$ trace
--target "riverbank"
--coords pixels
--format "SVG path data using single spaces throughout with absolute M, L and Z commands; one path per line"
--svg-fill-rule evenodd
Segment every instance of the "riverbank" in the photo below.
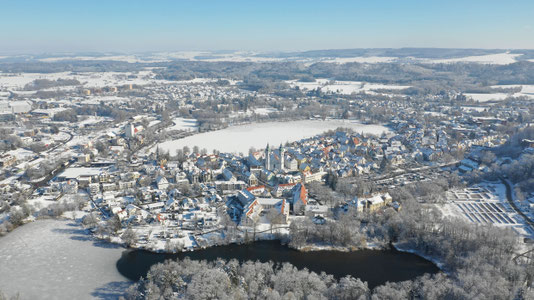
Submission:
M 386 250 L 391 248 L 385 243 L 368 242 L 361 246 L 339 246 L 324 244 L 309 244 L 299 247 L 289 247 L 302 252 L 323 251 L 331 251 L 350 252 L 364 250 Z
M 392 243 L 392 245 L 397 251 L 414 254 L 419 256 L 431 262 L 437 266 L 440 270 L 446 273 L 447 273 L 446 267 L 444 263 L 438 258 L 434 256 L 427 255 L 418 250 L 408 248 L 405 244 L 404 247 L 402 244 L 398 243 Z

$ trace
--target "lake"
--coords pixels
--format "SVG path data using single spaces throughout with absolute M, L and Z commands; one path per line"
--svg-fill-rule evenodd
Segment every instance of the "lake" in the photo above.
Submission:
M 353 129 L 357 133 L 375 134 L 379 135 L 384 132 L 391 132 L 387 127 L 380 125 L 374 125 L 362 124 L 353 120 L 306 120 L 283 122 L 276 122 L 256 123 L 243 125 L 233 126 L 220 130 L 201 133 L 181 139 L 163 142 L 158 145 L 161 150 L 168 151 L 173 156 L 177 149 L 182 149 L 185 145 L 192 149 L 193 146 L 198 146 L 200 149 L 205 148 L 210 152 L 215 149 L 221 152 L 237 152 L 248 153 L 249 148 L 264 149 L 267 143 L 276 147 L 281 143 L 296 141 L 305 138 L 312 137 L 321 133 L 341 127 Z
M 0 239 L 0 290 L 11 297 L 20 292 L 21 299 L 116 299 L 122 295 L 131 282 L 120 274 L 115 267 L 116 261 L 120 258 L 124 248 L 118 245 L 105 242 L 95 239 L 79 225 L 72 221 L 50 219 L 37 221 L 23 225 Z
M 350 252 L 332 251 L 319 251 L 301 252 L 282 245 L 277 241 L 259 241 L 254 243 L 242 245 L 234 244 L 209 248 L 192 252 L 187 252 L 174 254 L 154 253 L 142 250 L 130 250 L 124 251 L 122 256 L 117 263 L 117 269 L 124 276 L 132 280 L 138 280 L 141 276 L 145 276 L 151 266 L 169 259 L 183 259 L 187 257 L 194 260 L 206 260 L 211 261 L 221 258 L 228 260 L 236 259 L 242 262 L 248 260 L 266 262 L 271 260 L 277 263 L 288 262 L 300 269 L 306 268 L 311 271 L 319 273 L 324 272 L 338 278 L 349 275 L 367 282 L 371 289 L 388 281 L 395 282 L 413 279 L 426 273 L 436 274 L 440 270 L 431 262 L 417 255 L 394 250 L 362 250 Z

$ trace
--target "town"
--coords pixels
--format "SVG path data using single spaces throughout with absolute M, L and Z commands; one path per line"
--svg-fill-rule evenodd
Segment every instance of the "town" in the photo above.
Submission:
M 277 236 L 287 234 L 292 220 L 310 216 L 317 223 L 324 222 L 339 210 L 351 207 L 360 212 L 387 209 L 401 210 L 403 205 L 389 196 L 395 189 L 424 181 L 433 182 L 456 176 L 458 181 L 471 181 L 474 173 L 490 172 L 488 165 L 510 163 L 505 159 L 487 161 L 486 149 L 504 144 L 510 136 L 504 129 L 510 120 L 514 122 L 530 112 L 521 99 L 506 105 L 470 104 L 466 106 L 455 104 L 466 97 L 460 94 L 449 94 L 427 99 L 421 110 L 419 101 L 408 101 L 400 95 L 388 95 L 404 100 L 394 101 L 370 99 L 365 93 L 346 101 L 342 94 L 329 92 L 322 98 L 319 89 L 301 95 L 290 108 L 274 94 L 244 91 L 236 81 L 205 79 L 173 82 L 160 79 L 150 70 L 128 75 L 70 75 L 52 80 L 24 76 L 15 81 L 16 75 L 2 74 L 2 82 L 16 82 L 19 86 L 5 84 L 3 94 L 4 141 L 2 159 L 2 216 L 5 221 L 0 228 L 4 233 L 28 219 L 50 215 L 68 215 L 65 211 L 77 211 L 76 217 L 83 217 L 83 223 L 92 228 L 95 234 L 113 241 L 155 251 L 179 251 L 259 238 L 274 239 L 273 228 Z M 380 122 L 379 116 L 372 119 L 375 111 L 389 111 L 388 132 L 372 134 L 359 133 L 347 128 L 340 128 L 296 141 L 249 150 L 248 154 L 213 151 L 190 145 L 171 153 L 158 147 L 159 143 L 229 126 L 244 126 L 253 120 L 260 122 L 285 119 L 301 110 L 306 112 L 299 117 L 321 120 L 354 118 L 367 122 Z M 373 185 L 357 191 L 342 191 L 351 180 L 364 181 Z M 514 228 L 529 238 L 534 231 L 520 219 Z M 527 194 L 520 205 L 523 211 L 531 213 L 533 194 Z M 206 103 L 220 103 L 212 116 L 205 117 Z M 322 185 L 334 188 L 333 197 L 324 197 Z M 527 140 L 524 154 L 533 153 Z M 452 103 L 447 106 L 437 104 L 445 100 Z M 57 100 L 56 93 L 69 100 Z M 72 88 L 87 80 L 86 86 Z M 275 105 L 265 107 L 265 100 Z M 29 81 L 22 87 L 18 82 Z
M 350 253 L 365 249 L 413 252 L 445 270 L 458 270 L 462 264 L 453 258 L 456 252 L 483 251 L 480 241 L 491 235 L 504 250 L 495 250 L 496 256 L 504 252 L 519 263 L 530 263 L 534 238 L 534 193 L 531 176 L 534 157 L 534 136 L 531 85 L 501 85 L 481 86 L 478 82 L 459 88 L 439 85 L 421 88 L 426 79 L 364 81 L 369 75 L 353 78 L 322 58 L 313 64 L 294 62 L 295 66 L 280 65 L 284 77 L 271 70 L 271 63 L 249 63 L 257 68 L 247 76 L 249 65 L 233 62 L 217 63 L 199 60 L 174 62 L 109 63 L 107 72 L 83 66 L 83 71 L 65 71 L 72 67 L 58 63 L 58 72 L 43 73 L 4 68 L 0 74 L 0 236 L 10 237 L 21 227 L 51 219 L 72 221 L 83 233 L 112 246 L 167 255 L 178 255 L 233 245 L 247 246 L 259 241 L 277 241 L 300 252 L 335 251 Z M 460 239 L 466 242 L 461 250 L 439 245 Z M 372 62 L 362 71 L 380 75 Z M 430 70 L 442 68 L 440 64 L 427 64 Z M 486 96 L 506 94 L 504 98 Z M 33 68 L 41 68 L 41 60 Z M 309 74 L 301 74 L 306 66 Z

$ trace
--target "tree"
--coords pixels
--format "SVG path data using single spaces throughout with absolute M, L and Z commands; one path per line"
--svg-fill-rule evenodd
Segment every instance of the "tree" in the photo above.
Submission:
M 117 233 L 117 231 L 121 229 L 122 226 L 119 217 L 116 215 L 114 215 L 106 221 L 106 226 L 108 230 L 108 232 L 113 233 Z
M 184 146 L 182 149 L 182 150 L 184 154 L 184 155 L 188 155 L 191 154 L 190 148 L 188 146 Z
M 138 238 L 136 232 L 133 231 L 131 227 L 128 227 L 123 233 L 121 236 L 121 238 L 125 244 L 129 247 L 130 247 L 136 243 Z
M 496 157 L 496 156 L 493 152 L 489 151 L 483 151 L 481 157 L 482 164 L 483 163 L 487 165 L 490 165 L 495 161 Z
M 82 222 L 83 225 L 88 227 L 91 228 L 95 227 L 98 223 L 99 218 L 98 217 L 96 213 L 92 212 L 87 215 L 83 217 Z
M 250 155 L 251 155 L 257 151 L 255 147 L 250 147 L 248 153 Z
M 268 219 L 271 233 L 272 236 L 273 232 L 273 228 L 275 224 L 277 224 L 281 223 L 283 217 L 277 208 L 272 208 L 267 211 L 266 218 Z

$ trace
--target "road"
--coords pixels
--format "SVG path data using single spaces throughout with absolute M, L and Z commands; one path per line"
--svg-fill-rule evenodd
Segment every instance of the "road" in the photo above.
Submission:
M 507 200 L 511 206 L 516 212 L 517 213 L 522 216 L 527 224 L 530 225 L 531 229 L 534 230 L 534 222 L 517 207 L 515 202 L 513 200 L 513 194 L 512 196 L 513 191 L 511 186 L 509 182 L 503 178 L 500 178 L 501 182 L 502 181 L 506 188 L 506 196 Z

